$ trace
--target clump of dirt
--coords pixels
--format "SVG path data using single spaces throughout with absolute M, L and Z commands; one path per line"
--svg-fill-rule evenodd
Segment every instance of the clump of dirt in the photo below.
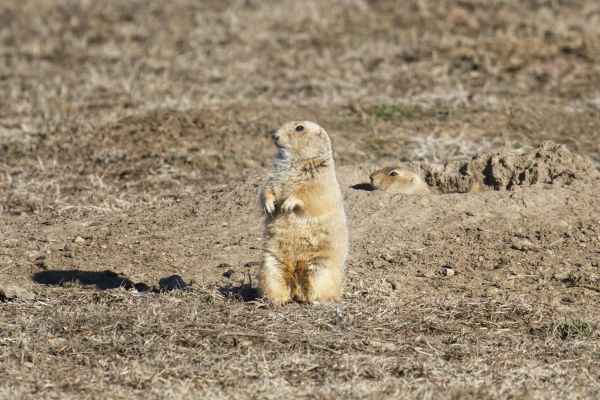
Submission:
M 428 184 L 442 193 L 456 193 L 477 192 L 489 190 L 513 190 L 539 184 L 550 184 L 554 186 L 560 186 L 569 185 L 576 180 L 587 182 L 600 179 L 600 173 L 595 169 L 590 160 L 578 154 L 573 154 L 563 145 L 547 141 L 522 154 L 508 151 L 493 154 L 489 153 L 482 153 L 469 160 L 449 162 L 442 164 L 411 164 L 421 173 Z

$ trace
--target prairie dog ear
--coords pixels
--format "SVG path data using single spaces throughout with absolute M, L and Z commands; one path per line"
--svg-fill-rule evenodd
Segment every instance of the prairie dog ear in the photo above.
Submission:
M 320 135 L 318 136 L 324 136 L 326 133 L 324 129 L 323 128 L 319 128 L 318 134 Z

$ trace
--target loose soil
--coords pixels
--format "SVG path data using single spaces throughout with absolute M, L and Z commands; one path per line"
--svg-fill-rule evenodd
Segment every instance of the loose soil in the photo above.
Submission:
M 44 2 L 7 1 L 0 5 L 0 241 L 0 398 L 495 398 L 528 399 L 600 397 L 600 8 L 596 1 L 362 1 L 346 0 L 294 2 L 214 1 L 153 1 L 101 2 L 54 0 Z M 262 300 L 255 288 L 262 253 L 258 196 L 274 152 L 268 132 L 287 119 L 316 119 L 331 135 L 351 233 L 351 252 L 341 301 L 273 307 Z M 438 193 L 426 197 L 366 190 L 369 173 L 381 166 L 401 163 L 417 169 Z

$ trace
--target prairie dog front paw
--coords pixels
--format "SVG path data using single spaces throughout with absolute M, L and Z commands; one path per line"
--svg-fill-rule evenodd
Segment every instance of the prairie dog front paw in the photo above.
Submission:
M 303 206 L 303 202 L 299 199 L 292 195 L 290 195 L 284 202 L 282 205 L 282 211 L 285 212 L 289 213 L 293 212 L 296 207 L 300 208 Z
M 267 198 L 269 199 L 265 199 L 264 204 L 264 211 L 269 214 L 273 214 L 273 213 L 275 210 L 275 200 L 271 198 Z
M 263 197 L 263 207 L 265 212 L 269 214 L 273 214 L 275 210 L 276 206 L 276 197 L 274 192 L 272 188 L 268 187 L 264 190 Z

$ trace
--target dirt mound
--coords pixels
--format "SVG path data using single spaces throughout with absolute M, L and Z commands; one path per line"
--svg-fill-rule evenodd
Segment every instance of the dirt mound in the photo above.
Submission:
M 571 153 L 564 145 L 557 144 L 551 141 L 547 141 L 522 154 L 507 151 L 494 154 L 486 153 L 475 156 L 471 160 L 457 161 L 440 164 L 410 164 L 421 172 L 428 184 L 443 193 L 457 193 L 475 192 L 487 190 L 513 190 L 540 184 L 550 184 L 554 186 L 560 186 L 569 185 L 576 180 L 587 182 L 600 179 L 600 174 L 594 167 L 590 161 L 580 155 Z
M 513 267 L 518 275 L 543 266 L 555 270 L 557 259 L 570 258 L 565 268 L 597 258 L 599 201 L 596 186 L 582 181 L 575 181 L 569 186 L 533 187 L 518 191 L 485 191 L 481 193 L 449 194 L 426 197 L 384 194 L 378 191 L 353 190 L 348 183 L 357 183 L 357 176 L 363 174 L 362 167 L 347 166 L 339 169 L 352 235 L 352 257 L 349 268 L 352 273 L 373 277 L 370 267 L 383 268 L 382 276 L 399 273 L 409 282 L 413 273 L 429 271 L 433 273 L 449 262 L 471 277 L 487 274 L 504 257 L 513 251 L 520 262 Z M 22 275 L 23 268 L 34 273 L 45 271 L 35 281 L 53 283 L 47 277 L 61 276 L 60 282 L 73 280 L 85 283 L 90 279 L 80 271 L 113 271 L 122 275 L 115 281 L 119 287 L 124 276 L 130 276 L 134 282 L 149 282 L 151 287 L 160 277 L 180 273 L 183 277 L 208 286 L 232 282 L 218 266 L 226 263 L 234 271 L 233 280 L 246 278 L 249 271 L 252 275 L 261 256 L 260 213 L 257 194 L 265 177 L 252 176 L 232 184 L 206 191 L 189 198 L 176 201 L 169 206 L 160 205 L 140 206 L 122 213 L 41 216 L 33 221 L 4 218 L 3 224 L 6 234 L 5 252 L 13 262 L 7 266 L 6 275 L 21 279 L 30 279 Z M 559 249 L 561 253 L 540 263 L 545 249 Z M 64 279 L 64 271 L 78 271 L 73 278 Z M 31 244 L 26 248 L 16 245 L 20 239 Z M 406 293 L 424 290 L 406 287 Z M 60 271 L 51 275 L 47 270 Z M 549 212 L 555 217 L 547 219 Z M 580 242 L 590 246 L 578 246 Z
M 7 337 L 15 337 L 23 325 L 28 342 L 40 341 L 38 332 L 52 332 L 56 345 L 33 349 L 38 367 L 21 384 L 24 391 L 37 383 L 61 380 L 61 372 L 52 368 L 61 350 L 70 356 L 59 359 L 71 371 L 78 361 L 71 354 L 88 345 L 81 339 L 98 335 L 98 347 L 117 334 L 120 346 L 96 352 L 90 373 L 117 375 L 135 360 L 149 376 L 175 367 L 193 370 L 193 387 L 201 391 L 203 381 L 230 382 L 224 391 L 250 393 L 258 390 L 256 377 L 235 375 L 247 363 L 267 363 L 272 366 L 268 390 L 275 390 L 278 382 L 293 380 L 298 384 L 310 377 L 316 382 L 342 384 L 346 376 L 378 393 L 386 390 L 382 380 L 373 381 L 369 371 L 377 370 L 382 379 L 397 384 L 398 365 L 417 378 L 419 366 L 430 362 L 431 353 L 413 349 L 427 348 L 440 355 L 428 373 L 437 383 L 453 379 L 456 370 L 477 380 L 508 379 L 521 364 L 554 376 L 546 391 L 562 393 L 575 375 L 598 369 L 598 362 L 591 356 L 572 369 L 552 367 L 561 361 L 592 353 L 597 343 L 600 225 L 600 199 L 596 185 L 576 180 L 570 186 L 532 187 L 522 190 L 424 196 L 389 195 L 378 191 L 353 190 L 347 185 L 365 172 L 359 167 L 349 166 L 339 169 L 351 231 L 352 247 L 343 299 L 339 302 L 306 307 L 293 304 L 280 309 L 267 308 L 262 302 L 244 303 L 255 286 L 261 253 L 260 214 L 256 196 L 265 177 L 255 176 L 166 205 L 141 205 L 119 213 L 77 213 L 34 215 L 27 218 L 1 216 L 3 278 L 32 290 L 49 305 L 6 303 L 20 312 L 7 312 Z M 152 288 L 165 277 L 177 274 L 191 284 L 192 290 L 174 297 L 151 290 L 128 292 L 110 289 L 115 286 Z M 156 357 L 139 336 L 155 337 L 155 349 L 178 352 L 180 358 Z M 293 358 L 301 365 L 322 365 L 317 376 L 288 363 Z M 21 362 L 21 349 L 6 359 L 11 371 Z M 211 354 L 211 361 L 197 369 L 197 352 Z M 537 378 L 527 378 L 522 385 L 531 386 L 541 384 Z M 249 353 L 240 362 L 240 342 Z M 352 360 L 340 365 L 340 353 Z M 393 362 L 380 364 L 381 357 L 392 357 Z M 111 328 L 116 320 L 121 321 L 117 333 Z M 485 353 L 484 362 L 471 355 Z M 403 391 L 413 390 L 413 379 Z M 499 365 L 491 371 L 486 365 Z
M 428 184 L 440 193 L 466 193 L 492 190 L 497 191 L 512 191 L 542 184 L 546 184 L 558 187 L 571 185 L 574 181 L 589 182 L 600 180 L 600 173 L 587 157 L 570 152 L 565 145 L 547 141 L 522 154 L 514 151 L 504 151 L 496 153 L 484 153 L 476 155 L 472 159 L 452 161 L 441 163 L 424 163 L 415 161 L 400 163 L 418 171 Z M 342 174 L 340 178 L 342 185 L 353 187 L 356 189 L 373 190 L 366 182 L 370 174 L 381 167 L 392 165 L 393 161 L 383 163 L 379 162 L 340 167 Z

